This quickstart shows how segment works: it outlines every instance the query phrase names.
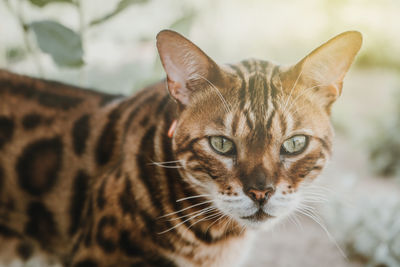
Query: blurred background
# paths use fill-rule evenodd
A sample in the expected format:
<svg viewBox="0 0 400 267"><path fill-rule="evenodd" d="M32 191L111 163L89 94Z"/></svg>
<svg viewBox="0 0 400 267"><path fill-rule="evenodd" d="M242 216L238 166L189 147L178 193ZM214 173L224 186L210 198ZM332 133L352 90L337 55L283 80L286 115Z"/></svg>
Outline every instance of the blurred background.
<svg viewBox="0 0 400 267"><path fill-rule="evenodd" d="M160 30L168 28L178 31L188 37L219 63L232 63L248 57L266 59L283 64L295 63L312 50L335 35L347 30L360 30L364 37L364 43L355 63L345 78L343 94L333 108L333 121L336 131L335 150L332 161L319 181L324 202L315 207L319 217L313 219L300 215L268 232L260 234L247 266L400 266L400 0L305 0L301 1L241 0L70 0L0 0L0 68L33 76L61 81L106 92L128 94L165 77L156 52L155 37Z"/></svg>

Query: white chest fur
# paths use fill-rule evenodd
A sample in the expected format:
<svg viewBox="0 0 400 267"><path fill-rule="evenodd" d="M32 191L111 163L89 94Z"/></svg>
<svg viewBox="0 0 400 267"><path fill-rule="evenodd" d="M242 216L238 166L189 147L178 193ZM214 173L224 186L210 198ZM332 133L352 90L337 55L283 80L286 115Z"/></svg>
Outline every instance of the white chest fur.
<svg viewBox="0 0 400 267"><path fill-rule="evenodd" d="M223 240L213 245L204 245L197 249L193 259L178 258L177 262L179 266L186 267L232 267L239 267L243 264L250 252L255 234L253 231L247 231L246 234L241 237L235 238L230 238L226 240Z"/></svg>

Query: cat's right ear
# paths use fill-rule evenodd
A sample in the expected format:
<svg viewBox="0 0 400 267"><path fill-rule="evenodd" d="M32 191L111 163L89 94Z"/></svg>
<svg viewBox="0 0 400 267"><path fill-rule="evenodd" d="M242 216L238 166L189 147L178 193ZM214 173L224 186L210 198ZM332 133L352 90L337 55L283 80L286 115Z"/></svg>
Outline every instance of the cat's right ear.
<svg viewBox="0 0 400 267"><path fill-rule="evenodd" d="M181 104L185 106L189 104L191 96L198 87L205 83L214 83L217 78L220 74L220 71L216 63L210 58L199 48L186 38L176 32L169 30L164 30L157 34L157 46L161 61L167 75L168 89L172 97L176 99Z"/></svg>

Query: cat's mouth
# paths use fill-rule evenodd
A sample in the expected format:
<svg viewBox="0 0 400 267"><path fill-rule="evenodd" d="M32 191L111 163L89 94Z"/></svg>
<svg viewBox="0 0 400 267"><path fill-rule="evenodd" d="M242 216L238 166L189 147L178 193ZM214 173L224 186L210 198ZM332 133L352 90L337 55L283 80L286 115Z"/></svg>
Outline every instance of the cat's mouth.
<svg viewBox="0 0 400 267"><path fill-rule="evenodd" d="M241 219L249 220L255 222L259 222L264 221L271 218L273 218L275 217L271 215L267 213L266 213L261 209L258 210L258 211L253 214L249 216L241 217Z"/></svg>

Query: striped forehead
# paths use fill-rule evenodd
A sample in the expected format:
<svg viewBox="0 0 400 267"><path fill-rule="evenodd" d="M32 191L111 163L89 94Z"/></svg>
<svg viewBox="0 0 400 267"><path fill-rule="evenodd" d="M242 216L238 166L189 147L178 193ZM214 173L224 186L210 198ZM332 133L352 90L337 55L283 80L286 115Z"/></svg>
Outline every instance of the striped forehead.
<svg viewBox="0 0 400 267"><path fill-rule="evenodd" d="M249 59L234 65L229 66L237 77L240 79L240 85L238 89L236 110L235 114L232 114L232 130L233 132L235 127L243 129L244 124L246 124L249 131L265 136L264 130L270 127L277 108L277 97L280 93L279 88L276 87L272 81L278 70L278 66L268 62L264 61Z"/></svg>

